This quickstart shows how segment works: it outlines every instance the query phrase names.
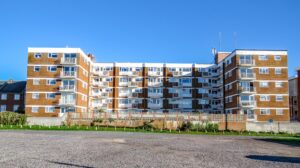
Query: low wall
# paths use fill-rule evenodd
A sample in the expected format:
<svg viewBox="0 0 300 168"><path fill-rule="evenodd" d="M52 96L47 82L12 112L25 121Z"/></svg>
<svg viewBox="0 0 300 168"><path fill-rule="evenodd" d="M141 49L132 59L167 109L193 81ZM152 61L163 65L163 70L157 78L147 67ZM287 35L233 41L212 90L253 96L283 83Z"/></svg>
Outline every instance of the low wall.
<svg viewBox="0 0 300 168"><path fill-rule="evenodd" d="M247 131L264 132L274 132L279 133L277 132L295 133L300 133L300 122L275 122L271 123L265 122L246 122L246 129Z"/></svg>
<svg viewBox="0 0 300 168"><path fill-rule="evenodd" d="M27 117L27 124L29 125L33 125L50 126L58 126L63 125L63 124L66 120L67 115L65 115L61 117Z"/></svg>

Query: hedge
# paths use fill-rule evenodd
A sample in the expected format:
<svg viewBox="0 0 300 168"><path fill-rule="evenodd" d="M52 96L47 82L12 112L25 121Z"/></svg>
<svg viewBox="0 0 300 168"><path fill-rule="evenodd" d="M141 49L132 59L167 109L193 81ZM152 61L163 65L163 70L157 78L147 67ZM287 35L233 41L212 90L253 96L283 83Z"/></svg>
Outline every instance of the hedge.
<svg viewBox="0 0 300 168"><path fill-rule="evenodd" d="M17 113L15 112L0 112L0 124L3 125L24 125L26 122L26 115Z"/></svg>

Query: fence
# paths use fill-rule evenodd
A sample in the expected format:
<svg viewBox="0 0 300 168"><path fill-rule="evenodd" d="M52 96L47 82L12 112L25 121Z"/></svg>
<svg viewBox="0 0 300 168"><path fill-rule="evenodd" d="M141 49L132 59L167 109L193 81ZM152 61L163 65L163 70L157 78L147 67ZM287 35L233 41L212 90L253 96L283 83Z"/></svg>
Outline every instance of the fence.
<svg viewBox="0 0 300 168"><path fill-rule="evenodd" d="M68 113L68 119L73 120L80 120L91 121L96 118L100 118L104 120L114 119L117 120L157 120L178 121L201 121L220 122L245 122L246 120L246 115L238 114L217 114L197 113L199 114L191 113L149 113L151 112L145 113L134 113L128 112L130 113Z"/></svg>

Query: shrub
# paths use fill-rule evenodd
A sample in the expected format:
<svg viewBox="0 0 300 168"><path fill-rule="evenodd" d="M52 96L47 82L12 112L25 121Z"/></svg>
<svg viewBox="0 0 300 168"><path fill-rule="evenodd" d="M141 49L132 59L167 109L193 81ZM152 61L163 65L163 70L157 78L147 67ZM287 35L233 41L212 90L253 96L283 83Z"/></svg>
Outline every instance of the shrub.
<svg viewBox="0 0 300 168"><path fill-rule="evenodd" d="M102 123L103 121L104 120L100 118L96 118L92 121L95 122L97 122Z"/></svg>
<svg viewBox="0 0 300 168"><path fill-rule="evenodd" d="M146 130L150 130L153 129L153 125L152 124L151 125L152 121L148 122L150 121L146 121L142 124L144 125L139 128L142 128Z"/></svg>
<svg viewBox="0 0 300 168"><path fill-rule="evenodd" d="M207 123L205 127L205 130L209 132L218 131L218 124L208 123Z"/></svg>
<svg viewBox="0 0 300 168"><path fill-rule="evenodd" d="M0 124L5 125L24 125L26 122L26 115L17 113L15 112L1 112L0 115Z"/></svg>
<svg viewBox="0 0 300 168"><path fill-rule="evenodd" d="M188 122L183 122L180 128L178 128L182 131L187 131L192 129L193 125L190 121L186 121Z"/></svg>

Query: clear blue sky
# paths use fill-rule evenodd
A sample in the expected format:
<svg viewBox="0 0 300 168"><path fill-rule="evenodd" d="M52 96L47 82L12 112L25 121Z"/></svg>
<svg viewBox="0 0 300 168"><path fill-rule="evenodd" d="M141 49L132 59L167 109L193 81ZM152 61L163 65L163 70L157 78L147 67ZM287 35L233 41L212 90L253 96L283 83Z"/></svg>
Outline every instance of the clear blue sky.
<svg viewBox="0 0 300 168"><path fill-rule="evenodd" d="M236 48L277 49L287 49L289 53L289 74L294 75L295 68L300 65L300 0L275 0L271 1L263 0L172 0L45 0L41 1L25 0L0 0L0 47L1 51L0 72L0 80L5 80L11 78L18 80L26 80L27 47L81 47L86 53L91 52L96 56L97 61L110 62L166 62L211 63L213 59L211 52L212 47L219 48L219 32L222 32L222 41L221 50L230 51L235 48L234 32L236 32Z"/></svg>

